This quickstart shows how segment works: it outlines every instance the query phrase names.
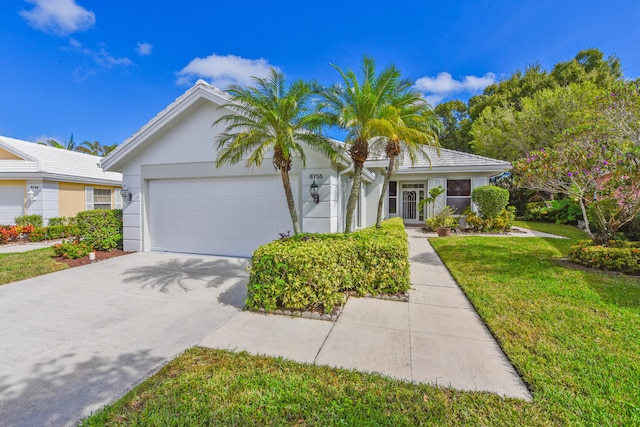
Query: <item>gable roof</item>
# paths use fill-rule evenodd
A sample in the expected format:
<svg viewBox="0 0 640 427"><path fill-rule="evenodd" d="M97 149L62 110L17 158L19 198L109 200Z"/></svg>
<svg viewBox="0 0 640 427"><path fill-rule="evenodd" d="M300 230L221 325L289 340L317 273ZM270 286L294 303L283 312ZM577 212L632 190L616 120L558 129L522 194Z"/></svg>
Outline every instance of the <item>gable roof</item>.
<svg viewBox="0 0 640 427"><path fill-rule="evenodd" d="M211 85L200 79L189 89L170 104L136 132L122 143L101 161L102 168L106 170L119 170L123 161L132 154L140 151L146 147L151 141L150 136L169 126L175 121L179 120L190 112L193 106L202 100L207 100L216 104L221 105L228 103L231 99L227 93Z"/></svg>
<svg viewBox="0 0 640 427"><path fill-rule="evenodd" d="M501 172L512 168L509 162L463 152L443 148L437 149L433 147L424 147L424 151L428 157L428 159L419 154L414 165L408 156L400 156L397 173L426 172L494 172ZM377 157L364 163L367 167L388 166L388 160L382 155L378 155Z"/></svg>
<svg viewBox="0 0 640 427"><path fill-rule="evenodd" d="M0 161L0 177L14 179L22 179L39 178L71 182L79 182L112 185L119 185L122 181L122 175L119 173L103 171L100 166L100 157L6 137L0 135L0 147L23 160L9 159Z"/></svg>

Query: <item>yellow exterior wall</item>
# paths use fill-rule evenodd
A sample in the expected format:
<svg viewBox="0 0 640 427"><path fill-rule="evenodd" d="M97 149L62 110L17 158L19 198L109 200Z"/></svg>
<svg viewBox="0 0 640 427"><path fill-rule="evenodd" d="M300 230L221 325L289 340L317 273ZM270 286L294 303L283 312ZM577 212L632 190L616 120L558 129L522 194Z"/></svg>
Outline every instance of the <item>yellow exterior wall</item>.
<svg viewBox="0 0 640 427"><path fill-rule="evenodd" d="M1 148L0 149L0 160L25 160Z"/></svg>
<svg viewBox="0 0 640 427"><path fill-rule="evenodd" d="M59 200L59 215L66 217L73 217L79 212L86 210L85 191L85 187L91 187L95 189L118 189L121 187L90 185L74 183L58 182ZM115 207L115 196L112 190L112 207Z"/></svg>

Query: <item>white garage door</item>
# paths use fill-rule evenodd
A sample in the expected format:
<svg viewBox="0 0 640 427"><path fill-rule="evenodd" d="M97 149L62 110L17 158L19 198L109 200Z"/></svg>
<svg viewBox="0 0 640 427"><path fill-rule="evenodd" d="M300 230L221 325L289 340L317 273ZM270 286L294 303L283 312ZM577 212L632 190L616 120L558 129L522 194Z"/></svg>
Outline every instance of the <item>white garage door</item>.
<svg viewBox="0 0 640 427"><path fill-rule="evenodd" d="M149 182L149 221L151 245L151 250L235 256L250 256L257 247L280 237L279 233L293 229L280 176L271 177L253 177L175 180L153 180ZM291 184L296 195L295 185Z"/></svg>
<svg viewBox="0 0 640 427"><path fill-rule="evenodd" d="M0 225L5 225L14 224L14 217L23 215L24 193L23 187L0 187Z"/></svg>

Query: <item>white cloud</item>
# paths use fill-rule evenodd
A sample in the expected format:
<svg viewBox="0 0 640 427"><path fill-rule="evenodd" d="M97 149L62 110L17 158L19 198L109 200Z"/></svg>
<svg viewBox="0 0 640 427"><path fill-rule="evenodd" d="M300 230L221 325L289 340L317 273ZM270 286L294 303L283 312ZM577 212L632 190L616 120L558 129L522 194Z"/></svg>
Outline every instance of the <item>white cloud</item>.
<svg viewBox="0 0 640 427"><path fill-rule="evenodd" d="M74 39L70 39L69 42L71 47L75 50L92 59L97 64L107 68L111 68L115 66L129 66L134 63L129 58L125 57L118 58L111 55L104 47L94 50L83 46L81 43Z"/></svg>
<svg viewBox="0 0 640 427"><path fill-rule="evenodd" d="M194 79L201 78L208 79L213 85L223 89L232 84L237 84L243 86L251 85L253 82L251 77L265 77L272 66L266 60L261 58L256 60L248 59L232 55L221 56L213 54L205 58L196 58L190 61L189 64L177 73L177 85L191 85Z"/></svg>
<svg viewBox="0 0 640 427"><path fill-rule="evenodd" d="M147 56L151 55L153 49L153 45L147 42L139 42L137 43L136 52L141 56Z"/></svg>
<svg viewBox="0 0 640 427"><path fill-rule="evenodd" d="M20 15L34 28L44 32L62 36L76 32L86 30L92 27L96 21L94 12L88 10L76 4L74 0L24 0L34 5L33 9L20 11Z"/></svg>
<svg viewBox="0 0 640 427"><path fill-rule="evenodd" d="M460 93L475 94L481 91L486 87L496 82L496 75L490 72L481 77L473 76L466 76L461 80L456 80L448 72L441 72L435 77L426 76L417 80L414 87L425 94L425 98L433 105L437 104L445 98Z"/></svg>

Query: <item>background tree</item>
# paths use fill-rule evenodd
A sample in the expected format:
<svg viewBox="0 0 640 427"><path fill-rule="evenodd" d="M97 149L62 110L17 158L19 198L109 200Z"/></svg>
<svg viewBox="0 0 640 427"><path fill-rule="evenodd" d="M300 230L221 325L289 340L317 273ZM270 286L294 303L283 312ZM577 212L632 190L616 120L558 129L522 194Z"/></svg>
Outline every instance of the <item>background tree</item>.
<svg viewBox="0 0 640 427"><path fill-rule="evenodd" d="M273 165L280 173L295 235L300 231L299 222L289 176L294 156L299 156L304 164L306 159L303 144L326 155L334 161L337 153L329 140L320 134L322 123L319 116L313 112L311 100L312 91L310 85L298 80L287 87L284 75L272 67L267 78L253 77L256 87L244 88L233 84L227 91L231 96L231 101L222 106L232 111L215 121L214 125L225 124L227 129L218 136L216 165L235 164L246 159L246 167L260 167L265 156L269 151L273 151Z"/></svg>
<svg viewBox="0 0 640 427"><path fill-rule="evenodd" d="M48 141L45 142L38 142L38 144L67 150L72 151L74 151L76 147L73 134L71 134L71 135L68 142L66 140L64 144L63 144L52 138L46 140Z"/></svg>
<svg viewBox="0 0 640 427"><path fill-rule="evenodd" d="M376 138L386 136L392 120L396 120L397 114L392 108L388 108L391 97L407 90L412 86L412 82L400 79L400 73L395 66L389 66L377 75L375 68L375 62L372 58L364 56L360 77L349 68L346 72L334 65L333 67L340 73L341 82L330 87L319 89L320 102L319 109L324 121L327 125L341 128L347 131L345 142L348 147L348 152L353 162L354 172L350 193L347 205L345 223L345 233L351 232L355 209L358 201L364 164L369 155L369 142Z"/></svg>
<svg viewBox="0 0 640 427"><path fill-rule="evenodd" d="M439 136L439 142L441 147L464 152L472 152L470 144L471 139L470 132L472 123L468 112L468 108L466 104L459 100L451 100L435 106L434 112L442 123L442 129Z"/></svg>
<svg viewBox="0 0 640 427"><path fill-rule="evenodd" d="M88 154L102 157L106 155L105 152L105 148L100 142L96 141L91 142L89 141L84 141L74 150L76 151Z"/></svg>

